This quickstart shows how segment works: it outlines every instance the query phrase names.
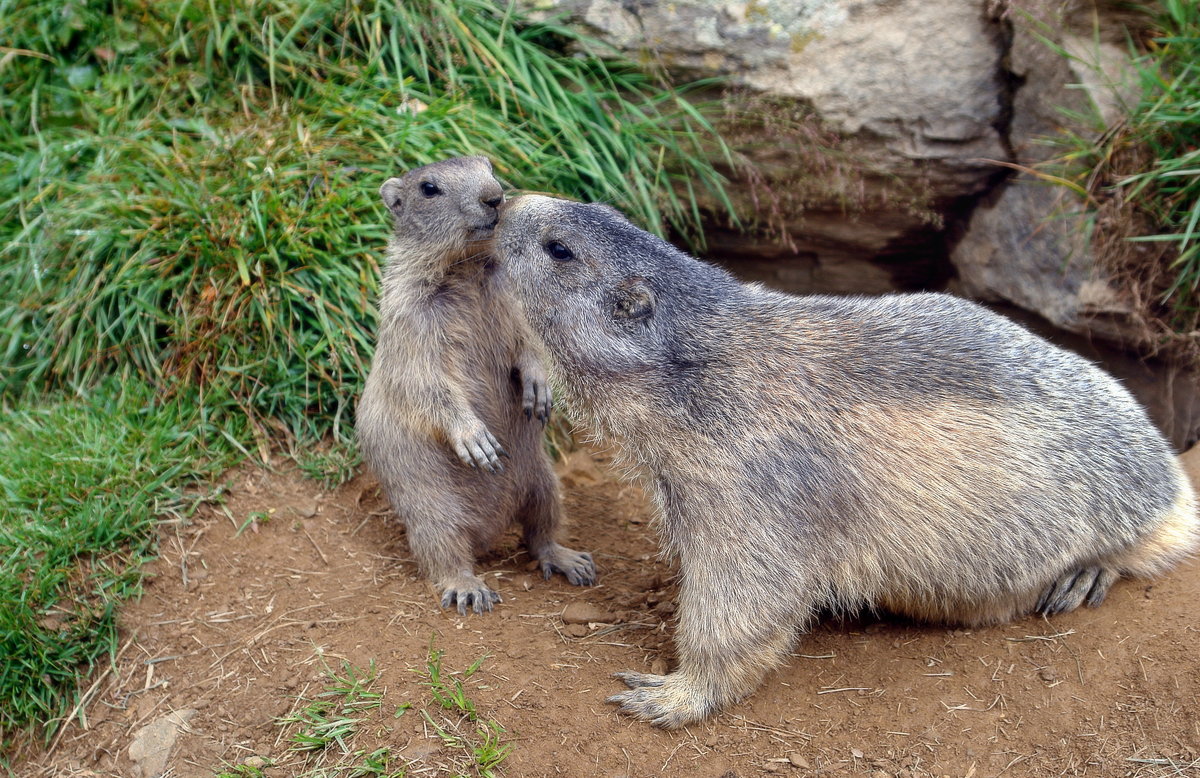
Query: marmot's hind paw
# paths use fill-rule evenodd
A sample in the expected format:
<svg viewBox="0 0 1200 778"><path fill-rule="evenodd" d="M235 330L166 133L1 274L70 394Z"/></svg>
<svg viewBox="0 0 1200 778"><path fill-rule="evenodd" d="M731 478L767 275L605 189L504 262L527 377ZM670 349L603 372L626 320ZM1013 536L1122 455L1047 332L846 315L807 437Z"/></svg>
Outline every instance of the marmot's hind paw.
<svg viewBox="0 0 1200 778"><path fill-rule="evenodd" d="M489 588L479 578L469 581L465 581L463 585L447 587L443 592L440 605L444 610L457 602L457 610L460 615L466 616L468 609L477 614L492 611L494 604L502 601L500 594Z"/></svg>
<svg viewBox="0 0 1200 778"><path fill-rule="evenodd" d="M1101 565L1069 570L1046 587L1033 611L1048 616L1072 611L1086 602L1089 607L1096 607L1102 603L1112 585L1119 577L1118 573Z"/></svg>
<svg viewBox="0 0 1200 778"><path fill-rule="evenodd" d="M545 578L549 579L555 572L562 573L567 579L570 584L578 586L584 585L588 586L595 585L597 578L597 570L591 554L587 552L580 552L561 546L557 546L553 549L540 557L540 566Z"/></svg>

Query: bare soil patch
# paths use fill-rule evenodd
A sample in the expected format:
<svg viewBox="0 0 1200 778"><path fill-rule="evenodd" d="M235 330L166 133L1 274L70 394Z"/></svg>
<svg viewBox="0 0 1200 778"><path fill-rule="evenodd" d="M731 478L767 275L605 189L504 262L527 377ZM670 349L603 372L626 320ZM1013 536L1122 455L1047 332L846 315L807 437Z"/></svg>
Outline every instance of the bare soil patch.
<svg viewBox="0 0 1200 778"><path fill-rule="evenodd" d="M226 506L205 506L188 526L167 526L144 598L125 609L119 660L94 682L80 721L70 723L52 750L16 765L17 775L137 776L127 750L134 732L174 711L194 710L171 755L167 776L208 776L256 755L292 765L265 769L265 775L295 775L300 769L288 749L289 728L276 723L321 690L324 666L376 664L381 704L359 733L356 748L391 747L394 765L413 775L474 774L474 765L430 727L457 718L432 702L423 670L433 641L449 674L486 657L480 670L461 682L482 717L500 723L513 750L498 772L513 776L753 776L769 773L802 776L1200 776L1200 564L1184 566L1158 582L1122 581L1101 608L985 629L961 630L869 618L850 622L824 620L797 644L795 657L745 702L700 725L668 733L619 716L603 700L620 689L611 673L626 669L658 672L672 662L673 569L659 557L650 513L640 490L609 475L603 454L579 450L559 466L570 524L567 545L593 551L602 575L596 588L573 588L561 577L543 581L511 531L480 565L505 600L493 614L465 617L438 608L432 590L418 576L404 537L372 479L364 474L331 493L292 471L245 468L231 472ZM563 610L594 607L591 624L563 623ZM260 520L237 531L255 513Z"/></svg>

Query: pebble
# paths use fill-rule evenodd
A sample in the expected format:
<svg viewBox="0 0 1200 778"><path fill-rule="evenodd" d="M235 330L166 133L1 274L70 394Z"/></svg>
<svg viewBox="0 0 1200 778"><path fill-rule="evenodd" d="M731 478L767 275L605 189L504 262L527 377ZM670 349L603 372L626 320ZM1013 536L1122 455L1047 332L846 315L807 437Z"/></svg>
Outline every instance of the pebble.
<svg viewBox="0 0 1200 778"><path fill-rule="evenodd" d="M139 729L134 735L127 751L130 760L135 763L135 773L143 778L156 778L166 770L169 757L181 731L186 728L189 721L196 713L196 709L186 709L173 712Z"/></svg>
<svg viewBox="0 0 1200 778"><path fill-rule="evenodd" d="M666 675L668 668L666 661L661 658L656 658L651 665L651 673L655 675Z"/></svg>
<svg viewBox="0 0 1200 778"><path fill-rule="evenodd" d="M575 602L567 605L561 615L562 621L567 624L611 623L615 621L614 615L590 603L584 602Z"/></svg>
<svg viewBox="0 0 1200 778"><path fill-rule="evenodd" d="M587 636L589 632L588 627L584 624L569 624L564 627L564 633L572 637L579 638Z"/></svg>
<svg viewBox="0 0 1200 778"><path fill-rule="evenodd" d="M788 760L792 766L803 769L811 769L810 765L806 758L797 753L792 753L787 756Z"/></svg>

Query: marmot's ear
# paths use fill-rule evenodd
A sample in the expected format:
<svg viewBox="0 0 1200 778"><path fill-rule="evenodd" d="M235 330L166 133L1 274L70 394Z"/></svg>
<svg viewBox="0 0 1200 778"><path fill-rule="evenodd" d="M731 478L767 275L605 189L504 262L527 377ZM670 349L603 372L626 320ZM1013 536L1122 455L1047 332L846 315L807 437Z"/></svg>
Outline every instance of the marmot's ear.
<svg viewBox="0 0 1200 778"><path fill-rule="evenodd" d="M403 208L403 203L401 195L401 180L398 178L390 178L380 187L380 195L384 203L394 216L399 216Z"/></svg>
<svg viewBox="0 0 1200 778"><path fill-rule="evenodd" d="M653 292L645 279L638 278L625 281L615 290L613 313L614 319L635 321L648 319L653 315L655 301Z"/></svg>

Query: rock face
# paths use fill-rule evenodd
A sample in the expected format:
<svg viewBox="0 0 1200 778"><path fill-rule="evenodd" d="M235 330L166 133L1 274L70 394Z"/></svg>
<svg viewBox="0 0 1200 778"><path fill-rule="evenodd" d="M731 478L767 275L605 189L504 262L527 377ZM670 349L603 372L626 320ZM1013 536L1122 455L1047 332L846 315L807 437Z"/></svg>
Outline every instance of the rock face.
<svg viewBox="0 0 1200 778"><path fill-rule="evenodd" d="M871 258L941 225L943 213L956 199L984 192L998 172L986 159L1006 159L1003 55L1005 30L984 13L984 3L960 0L771 0L742 3L707 0L525 0L526 7L542 13L563 13L598 37L636 58L648 54L682 77L723 76L736 90L726 97L728 113L724 132L764 176L754 184L743 187L742 205L763 215L765 231L828 264L859 255ZM771 253L775 240L743 241L737 246L742 253Z"/></svg>
<svg viewBox="0 0 1200 778"><path fill-rule="evenodd" d="M950 253L961 283L958 291L975 298L1007 302L1039 314L1061 328L1136 347L1142 345L1147 329L1132 318L1134 310L1096 267L1087 236L1084 202L1070 190L1041 181L1024 171L1005 182L983 199L969 216L963 238ZM1013 94L1010 133L1013 161L1028 169L1064 152L1045 141L1071 134L1091 139L1121 118L1123 106L1138 99L1125 51L1124 28L1105 18L1036 6L1007 22L1013 30L1006 63L1017 86ZM1048 36L1070 56L1055 51L1044 39Z"/></svg>

